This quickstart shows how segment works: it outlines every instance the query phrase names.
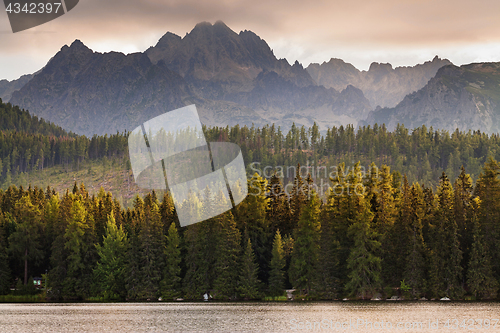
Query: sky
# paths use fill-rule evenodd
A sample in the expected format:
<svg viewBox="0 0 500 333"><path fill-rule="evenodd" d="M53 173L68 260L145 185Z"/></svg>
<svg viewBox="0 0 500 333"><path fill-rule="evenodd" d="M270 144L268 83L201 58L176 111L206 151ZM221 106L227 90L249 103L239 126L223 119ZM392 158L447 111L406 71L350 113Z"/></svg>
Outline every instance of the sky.
<svg viewBox="0 0 500 333"><path fill-rule="evenodd" d="M0 79L13 80L24 74L32 73L43 67L51 57L65 45L79 39L92 50L100 52L118 51L123 53L142 52L154 44L168 31L184 37L198 22L223 20L233 31L252 30L268 43L278 58L285 58L291 63L297 60L306 66L312 63L321 63L332 58L340 58L362 70L367 70L372 62L390 63L394 66L410 66L430 60L436 55L450 60L457 65L475 62L500 61L500 0L328 0L153 0L80 0L79 4L65 15L45 24L22 32L12 33L6 12L0 10Z"/></svg>

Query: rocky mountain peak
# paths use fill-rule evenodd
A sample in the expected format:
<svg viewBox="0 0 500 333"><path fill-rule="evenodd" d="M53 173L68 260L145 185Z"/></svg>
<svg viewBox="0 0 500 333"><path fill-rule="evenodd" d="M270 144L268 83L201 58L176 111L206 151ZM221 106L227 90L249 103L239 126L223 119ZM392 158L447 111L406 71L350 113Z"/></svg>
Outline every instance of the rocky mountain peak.
<svg viewBox="0 0 500 333"><path fill-rule="evenodd" d="M389 72L387 71L392 71L393 69L392 65L389 63L382 63L373 62L370 66L368 71L371 72L375 72L384 71Z"/></svg>

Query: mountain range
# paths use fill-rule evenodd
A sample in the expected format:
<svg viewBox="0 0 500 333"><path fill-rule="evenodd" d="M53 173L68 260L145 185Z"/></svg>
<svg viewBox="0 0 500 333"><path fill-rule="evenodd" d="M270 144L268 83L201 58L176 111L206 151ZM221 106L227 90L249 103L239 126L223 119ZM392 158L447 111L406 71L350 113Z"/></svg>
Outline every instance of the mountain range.
<svg viewBox="0 0 500 333"><path fill-rule="evenodd" d="M500 63L477 63L458 67L451 65L439 69L435 77L430 80L423 88L406 96L395 108L380 108L370 113L366 121L360 123L365 125L379 123L385 123L388 129L393 130L398 124L404 124L408 129L423 125L432 126L436 129L455 130L478 130L488 133L500 133Z"/></svg>
<svg viewBox="0 0 500 333"><path fill-rule="evenodd" d="M168 32L155 45L142 52L125 55L117 52L101 53L93 51L78 40L60 50L39 72L13 81L0 80L0 97L68 130L88 136L132 129L152 117L189 104L196 104L203 123L210 126L252 125L261 126L274 122L285 130L293 124L309 126L316 122L323 131L328 127L351 124L355 126L384 122L393 127L398 122L404 122L407 127L436 123L436 127L453 130L459 122L446 123L445 118L457 110L476 118L463 123L464 129L474 126L495 131L496 126L486 126L496 118L497 106L495 84L496 67L482 70L453 66L450 61L436 57L431 61L411 67L393 67L389 64L372 63L368 71L361 71L339 59L333 59L322 64L310 64L306 69L296 60L292 65L286 59L278 59L265 41L251 31L234 32L221 21L212 24L205 22L197 24L184 38ZM454 93L445 98L451 80ZM431 107L439 107L443 114L436 118L437 113ZM480 104L484 106L484 112L475 112L474 108L480 111Z"/></svg>

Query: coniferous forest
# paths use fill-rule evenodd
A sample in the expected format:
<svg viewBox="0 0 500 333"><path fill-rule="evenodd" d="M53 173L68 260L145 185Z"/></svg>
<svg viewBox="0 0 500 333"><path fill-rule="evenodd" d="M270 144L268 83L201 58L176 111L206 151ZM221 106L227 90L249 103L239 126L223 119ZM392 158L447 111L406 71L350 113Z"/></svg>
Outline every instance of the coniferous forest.
<svg viewBox="0 0 500 333"><path fill-rule="evenodd" d="M275 298L283 296L286 289L294 289L299 299L334 299L402 296L406 299L449 297L453 299L492 299L498 296L500 277L500 170L500 142L498 135L457 131L451 134L422 127L411 131L401 126L389 133L383 125L355 130L351 126L330 129L322 135L316 125L309 129L293 127L285 134L273 125L262 128L204 128L208 141L228 141L240 144L246 163L258 162L260 167L271 166L272 174L253 172L255 167L249 167L249 196L233 210L206 221L185 227L179 225L172 199L168 192L152 192L136 197L131 207L124 207L110 192L89 193L82 182L61 194L52 189L11 185L11 176L61 164L77 169L91 159L112 158L128 163L127 133L89 138L66 132L8 104L0 104L0 171L4 190L0 190L0 293L38 293L30 279L41 277L46 299L54 300L145 300L202 299L205 292L218 300ZM304 170L300 165L329 166L327 175L297 172L293 174L276 172L276 166L293 166L296 171ZM205 196L211 205L223 204L224 197L213 193ZM197 197L194 193L184 204L196 210ZM318 184L327 177L328 191Z"/></svg>

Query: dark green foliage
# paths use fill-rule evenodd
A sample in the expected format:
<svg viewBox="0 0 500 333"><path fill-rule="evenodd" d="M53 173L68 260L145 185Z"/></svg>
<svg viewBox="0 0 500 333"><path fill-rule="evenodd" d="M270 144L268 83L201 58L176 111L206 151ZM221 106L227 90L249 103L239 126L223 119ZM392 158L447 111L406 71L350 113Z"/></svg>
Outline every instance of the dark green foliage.
<svg viewBox="0 0 500 333"><path fill-rule="evenodd" d="M14 208L15 230L9 237L9 251L18 259L24 263L24 285L27 285L29 264L30 260L40 260L43 256L43 252L41 248L42 242L41 244L42 225L40 220L41 214L37 206L33 205L29 196L25 195L17 202Z"/></svg>
<svg viewBox="0 0 500 333"><path fill-rule="evenodd" d="M125 281L126 267L126 253L128 246L128 242L126 234L121 227L117 227L113 212L108 217L104 239L102 245L96 244L97 253L99 257L96 267L94 270L95 282L97 286L98 293L102 296L104 300L116 300L125 299L126 295Z"/></svg>
<svg viewBox="0 0 500 333"><path fill-rule="evenodd" d="M484 240L486 245L490 251L495 278L500 282L500 246L498 246L500 237L500 212L500 164L495 160L490 157L484 167L483 171L480 175L475 189L474 194L480 197L481 201L478 214L479 222L484 234Z"/></svg>
<svg viewBox="0 0 500 333"><path fill-rule="evenodd" d="M410 194L411 202L409 219L406 232L409 234L409 243L407 249L408 253L406 259L406 266L404 272L404 279L411 289L413 297L416 298L425 294L426 288L426 249L422 229L422 220L424 213L424 201L423 192L421 188L418 184L414 184L411 188Z"/></svg>
<svg viewBox="0 0 500 333"><path fill-rule="evenodd" d="M347 267L349 270L349 280L346 286L346 290L353 296L365 299L372 296L381 286L381 280L380 276L381 270L381 259L375 255L380 248L379 235L372 229L370 225L373 219L373 215L370 211L366 202L362 207L361 211L355 219L349 229L348 234L354 241L354 245L347 261Z"/></svg>
<svg viewBox="0 0 500 333"><path fill-rule="evenodd" d="M317 280L318 268L318 263L320 251L320 201L316 193L313 192L309 201L304 207L301 213L295 235L295 241L293 249L289 271L289 275L293 286L297 289L304 290L308 295L313 287L313 283Z"/></svg>
<svg viewBox="0 0 500 333"><path fill-rule="evenodd" d="M170 193L161 193L162 203L154 191L142 198L137 197L132 208L123 209L118 200L102 190L95 196L89 195L84 185L72 184L72 189L60 197L51 189L9 187L0 193L0 291L5 293L18 280L22 286L25 276L41 276L49 271L47 298L54 299L87 299L94 296L103 299L156 300L161 295L165 300L174 298L201 299L206 292L220 300L260 298L258 291L267 290L270 296L281 296L284 289L295 287L314 298L336 299L348 292L363 299L380 292L390 297L391 291L404 287L405 297L439 297L447 295L459 300L465 291L479 298L491 298L498 294L498 256L500 201L500 168L494 159L487 162L476 186L462 168L452 188L449 178L443 173L437 191L410 180L414 175L405 177L383 165L378 173L373 165L364 175L360 162L350 166L339 164L336 172L331 170L331 190L324 198L312 191L318 182L312 171L302 182L302 190L291 194L292 207L283 193L269 193L273 186L282 187L287 178L272 177L268 183L257 173L249 182L250 195L235 209L205 221L180 228ZM281 142L279 130L218 129L222 139L229 130L231 140L246 140L242 147L244 153L270 159L275 163L289 163L297 157L304 165L322 155L322 145L335 149L345 149L345 159L352 159L358 149L357 134L350 129L330 129L327 140L307 141L307 133L297 128ZM385 142L392 142L388 152L399 150L395 164L416 165L417 161L411 153L420 140L425 143L427 158L432 165L435 153L434 147L478 138L476 133L464 138L454 133L451 139L418 129L411 135L401 127L394 133L384 133ZM202 206L198 194L191 193L188 201L182 203L194 214L224 202L220 193L211 194L207 188L203 196L209 203ZM269 144L269 137L258 141L251 141L258 133L272 137L275 146L289 153L269 155L262 147ZM96 137L94 142L101 144L94 152L109 151L112 142ZM11 165L11 157L1 156L2 166ZM363 145L367 143L374 132L364 132ZM481 138L484 145L495 142L496 137ZM288 230L281 240L276 231ZM115 222L110 224L107 217L114 215ZM252 142L258 149L248 149ZM464 156L453 153L453 159ZM304 148L302 153L293 149Z"/></svg>
<svg viewBox="0 0 500 333"><path fill-rule="evenodd" d="M279 229L276 232L273 244L272 253L272 257L270 265L269 291L269 295L274 297L278 296L282 296L284 293L284 269L286 264L284 252L282 238Z"/></svg>
<svg viewBox="0 0 500 333"><path fill-rule="evenodd" d="M499 289L499 285L493 274L493 271L489 254L484 243L484 241L477 218L472 218L473 228L473 239L472 248L470 256L469 267L467 274L467 283L472 294L479 299L491 299L496 297Z"/></svg>
<svg viewBox="0 0 500 333"><path fill-rule="evenodd" d="M143 299L157 299L160 295L160 282L164 266L164 258L165 242L161 222L161 218L158 206L154 201L150 205L145 206L144 220L142 222L138 237L139 243L139 251L138 255L139 265L139 280L137 288L138 290L138 298Z"/></svg>
<svg viewBox="0 0 500 333"><path fill-rule="evenodd" d="M4 237L5 220L2 212L0 210L0 295L6 294L10 291L11 275L11 271L9 265L6 244L5 235Z"/></svg>
<svg viewBox="0 0 500 333"><path fill-rule="evenodd" d="M213 284L213 298L221 300L227 300L236 298L238 279L239 258L241 251L240 240L241 242L241 234L237 227L231 212L227 212L215 218L215 240L217 244L215 252L215 268L214 273L216 278Z"/></svg>
<svg viewBox="0 0 500 333"><path fill-rule="evenodd" d="M461 297L463 295L462 280L463 269L461 265L463 255L460 246L459 240L458 227L454 217L454 198L453 189L449 180L445 173L443 172L438 190L438 208L433 225L433 234L429 242L432 250L432 265L430 271L431 278L430 282L434 291L435 296Z"/></svg>
<svg viewBox="0 0 500 333"><path fill-rule="evenodd" d="M83 203L81 197L75 198L71 207L68 223L64 236L64 249L68 255L67 258L67 269L66 276L63 282L64 295L68 298L72 298L83 299L90 296L90 292L93 281L93 268L96 263L96 250L94 245L96 242L94 231L94 225L92 217L90 216Z"/></svg>
<svg viewBox="0 0 500 333"><path fill-rule="evenodd" d="M246 299L256 299L260 297L259 286L258 272L259 268L255 260L255 257L250 239L248 239L242 255L241 268L239 279L239 284L237 288L239 294L241 298Z"/></svg>
<svg viewBox="0 0 500 333"><path fill-rule="evenodd" d="M161 291L162 297L166 300L170 300L175 299L181 296L181 279L180 275L181 271L180 265L181 261L180 238L176 227L174 223L171 223L166 237L165 260L165 265L163 277L161 284Z"/></svg>

